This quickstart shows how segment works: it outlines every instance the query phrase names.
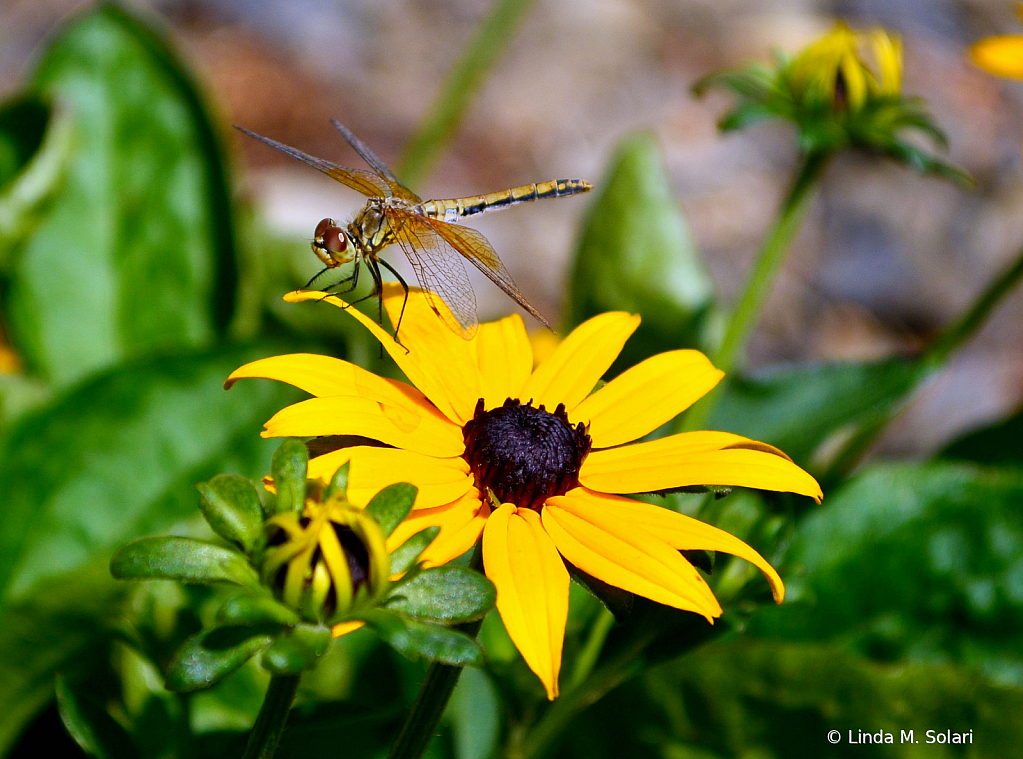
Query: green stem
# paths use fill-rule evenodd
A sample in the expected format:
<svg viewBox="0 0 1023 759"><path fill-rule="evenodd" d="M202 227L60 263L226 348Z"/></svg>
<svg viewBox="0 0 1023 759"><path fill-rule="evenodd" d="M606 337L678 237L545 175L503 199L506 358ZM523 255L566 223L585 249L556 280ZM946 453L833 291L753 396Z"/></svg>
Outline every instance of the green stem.
<svg viewBox="0 0 1023 759"><path fill-rule="evenodd" d="M250 734L243 759L269 759L274 755L285 727L286 721L298 687L300 675L289 675L272 677L266 694L255 724Z"/></svg>
<svg viewBox="0 0 1023 759"><path fill-rule="evenodd" d="M613 614L602 606L596 619L593 623L589 635L583 648L576 658L572 672L565 692L576 689L587 677L591 672L603 648L604 643L615 621Z"/></svg>
<svg viewBox="0 0 1023 759"><path fill-rule="evenodd" d="M397 175L406 184L414 186L422 180L439 154L441 149L455 131L473 97L498 59L507 47L520 23L536 0L496 0L489 14L450 74L432 110L411 140L399 165Z"/></svg>
<svg viewBox="0 0 1023 759"><path fill-rule="evenodd" d="M964 314L942 331L931 343L920 358L920 374L914 385L902 399L911 397L912 391L944 366L951 354L974 337L1002 298L1016 286L1023 277L1023 250L1021 248L1014 263L991 283ZM851 472L895 416L904 408L905 402L896 402L891 404L882 412L865 422L845 444L822 479L822 485L836 483Z"/></svg>
<svg viewBox="0 0 1023 759"><path fill-rule="evenodd" d="M743 291L737 303L720 346L712 358L714 365L728 374L734 369L758 320L763 307L792 242L799 230L811 203L830 154L815 152L805 157L776 220L765 239L751 268ZM727 380L693 406L683 419L682 431L690 431L704 428Z"/></svg>
<svg viewBox="0 0 1023 759"><path fill-rule="evenodd" d="M388 759L420 759L431 742L462 671L462 667L443 664L434 662L429 668L419 693L392 749ZM481 541L476 544L470 564L471 569L480 570L482 566ZM475 638L482 624L481 620L458 626L459 630Z"/></svg>

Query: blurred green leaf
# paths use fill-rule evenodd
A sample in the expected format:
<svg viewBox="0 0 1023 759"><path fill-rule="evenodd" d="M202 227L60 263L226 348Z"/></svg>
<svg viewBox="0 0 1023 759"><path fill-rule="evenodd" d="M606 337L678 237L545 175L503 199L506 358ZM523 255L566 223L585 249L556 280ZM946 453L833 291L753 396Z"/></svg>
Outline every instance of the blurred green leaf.
<svg viewBox="0 0 1023 759"><path fill-rule="evenodd" d="M905 359L889 359L874 363L848 363L816 364L775 370L748 377L736 377L729 382L707 425L708 429L732 432L779 447L801 465L822 465L814 456L827 456L821 447L837 437L884 414L916 388L929 370L917 362Z"/></svg>
<svg viewBox="0 0 1023 759"><path fill-rule="evenodd" d="M258 585L257 573L242 554L234 550L191 538L158 536L145 538L130 543L117 550L111 561L111 573L119 579L168 579L191 583L205 584L223 582L241 585Z"/></svg>
<svg viewBox="0 0 1023 759"><path fill-rule="evenodd" d="M762 635L814 641L836 641L878 660L952 662L979 669L995 682L1023 686L1023 510L1023 470L994 469L959 463L914 464L872 467L826 498L823 505L798 525L785 561L789 597L781 607L764 607L751 619L750 630Z"/></svg>
<svg viewBox="0 0 1023 759"><path fill-rule="evenodd" d="M1023 466L1023 413L1017 413L1015 416L991 426L971 432L948 445L942 452L938 454L940 458L964 460L992 466Z"/></svg>
<svg viewBox="0 0 1023 759"><path fill-rule="evenodd" d="M55 688L57 703L61 719L68 732L79 746L89 755L98 759L129 759L140 756L126 730L112 718L102 704L97 702L90 694L73 688L64 677L57 676Z"/></svg>
<svg viewBox="0 0 1023 759"><path fill-rule="evenodd" d="M335 472L330 481L327 488L324 493L324 500L337 496L347 497L347 487L349 476L349 466L350 462L346 461Z"/></svg>
<svg viewBox="0 0 1023 759"><path fill-rule="evenodd" d="M274 488L276 492L276 505L277 513L282 514L292 513L301 514L304 508L306 495L308 454L305 444L295 438L284 441L274 453L271 464L271 474L274 480Z"/></svg>
<svg viewBox="0 0 1023 759"><path fill-rule="evenodd" d="M400 482L385 487L370 500L365 509L380 525L385 537L390 535L405 518L411 510L418 492L418 487L408 483Z"/></svg>
<svg viewBox="0 0 1023 759"><path fill-rule="evenodd" d="M461 632L436 625L405 618L388 611L377 609L359 615L386 643L405 656L413 660L422 658L456 666L482 666L484 661L483 653L476 641Z"/></svg>
<svg viewBox="0 0 1023 759"><path fill-rule="evenodd" d="M221 384L230 371L258 354L249 348L154 359L133 366L119 367L59 396L6 428L0 443L0 491L4 496L5 516L0 525L0 590L10 597L22 595L40 578L74 570L98 556L108 557L114 549L129 540L162 531L179 520L195 514L197 499L193 484L226 469L255 477L264 470L272 445L258 438L260 424L295 395L275 383L253 383L225 392Z"/></svg>
<svg viewBox="0 0 1023 759"><path fill-rule="evenodd" d="M31 79L32 92L67 109L74 126L75 152L56 196L18 254L10 275L10 293L5 303L12 341L31 372L63 386L120 360L163 350L208 344L231 318L236 278L233 221L220 146L193 82L162 37L115 5L104 3L72 20L45 50Z"/></svg>
<svg viewBox="0 0 1023 759"><path fill-rule="evenodd" d="M170 663L166 675L166 686L169 690L186 693L210 687L235 670L272 642L273 637L250 627L219 627L199 633L186 640Z"/></svg>
<svg viewBox="0 0 1023 759"><path fill-rule="evenodd" d="M38 99L30 97L20 97L3 104L0 108L0 190L6 190L5 186L24 170L41 146L51 114L49 107Z"/></svg>
<svg viewBox="0 0 1023 759"><path fill-rule="evenodd" d="M325 626L299 625L280 636L263 653L262 666L274 675L298 675L314 666L330 645L332 638L331 629Z"/></svg>
<svg viewBox="0 0 1023 759"><path fill-rule="evenodd" d="M388 610L400 612L424 621L432 621L448 624L460 624L481 619L494 607L496 600L496 590L492 582L481 574L466 568L454 566L444 566L424 570L406 583L401 584L388 601Z"/></svg>
<svg viewBox="0 0 1023 759"><path fill-rule="evenodd" d="M106 566L94 566L85 571L40 583L33 594L0 609L0 659L3 675L0 679L0 753L4 753L26 722L53 697L53 680L56 672L73 673L86 661L101 655L112 620L116 617L129 586L112 579Z"/></svg>
<svg viewBox="0 0 1023 759"><path fill-rule="evenodd" d="M599 313L620 310L641 315L643 320L612 369L612 374L658 352L678 348L706 347L713 340L715 287L693 242L686 219L664 166L661 150L654 139L646 134L635 134L620 144L586 219L570 279L566 323L569 328Z"/></svg>
<svg viewBox="0 0 1023 759"><path fill-rule="evenodd" d="M290 626L298 623L301 619L296 613L267 595L253 596L252 595L234 595L218 610L217 619L219 625L272 625L276 624Z"/></svg>
<svg viewBox="0 0 1023 759"><path fill-rule="evenodd" d="M467 667L461 674L445 713L444 720L452 727L454 750L454 759L488 759L496 753L501 730L501 702L493 684L485 672Z"/></svg>
<svg viewBox="0 0 1023 759"><path fill-rule="evenodd" d="M423 552L439 534L440 527L435 526L424 529L408 538L404 543L393 551L390 556L391 562L391 575L401 574L409 570Z"/></svg>
<svg viewBox="0 0 1023 759"><path fill-rule="evenodd" d="M221 474L196 486L201 495L199 507L208 524L221 537L239 546L250 555L263 536L263 510L257 493L251 481L236 475Z"/></svg>

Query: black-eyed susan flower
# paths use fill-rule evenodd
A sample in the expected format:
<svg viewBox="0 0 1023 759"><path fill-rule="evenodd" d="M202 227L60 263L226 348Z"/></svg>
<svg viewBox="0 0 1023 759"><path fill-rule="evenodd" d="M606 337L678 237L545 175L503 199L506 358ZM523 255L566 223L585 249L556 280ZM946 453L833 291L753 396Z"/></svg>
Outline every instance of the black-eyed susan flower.
<svg viewBox="0 0 1023 759"><path fill-rule="evenodd" d="M742 70L715 73L695 85L697 94L717 85L731 90L737 98L736 106L719 122L723 131L735 130L764 119L779 118L797 126L800 150L806 155L827 156L851 146L887 156L924 173L935 173L967 184L971 181L964 172L922 149L906 136L913 131L931 140L938 148L947 148L945 137L921 99L902 95L902 46L899 37L877 27L868 31L854 30L840 20L832 29L791 58L779 52L773 66L755 63Z"/></svg>
<svg viewBox="0 0 1023 759"><path fill-rule="evenodd" d="M971 57L976 65L994 75L1019 79L1023 79L1023 35L1001 35L987 38L979 41L971 49ZM1023 20L1023 3L1018 3L1017 8L1017 13Z"/></svg>
<svg viewBox="0 0 1023 759"><path fill-rule="evenodd" d="M420 488L411 514L389 538L389 547L434 524L441 532L421 558L437 565L462 555L481 538L485 571L498 589L497 607L513 641L552 699L557 696L570 581L567 563L600 581L675 608L695 612L711 621L723 612L706 582L679 551L698 549L726 552L754 563L766 576L778 603L785 590L779 575L758 553L734 536L681 514L622 496L697 485L739 486L796 493L821 499L818 483L776 448L726 432L690 432L647 442L633 443L680 413L715 386L723 376L699 351L679 350L655 355L593 391L641 320L621 311L598 315L579 326L536 367L522 320L518 315L481 325L474 339L466 341L443 327L420 290L411 290L401 323L401 345L371 320L335 297L325 298L355 317L378 338L412 384L384 379L343 360L308 354L278 356L246 364L231 375L226 385L245 377L271 378L292 384L316 396L282 410L267 422L264 437L358 435L383 444L347 447L309 460L309 476L328 478L342 462L349 461L348 498L357 505L391 482L408 481ZM399 285L385 285L382 297L392 322L396 322L405 297ZM289 301L325 299L322 293L300 292L286 296Z"/></svg>

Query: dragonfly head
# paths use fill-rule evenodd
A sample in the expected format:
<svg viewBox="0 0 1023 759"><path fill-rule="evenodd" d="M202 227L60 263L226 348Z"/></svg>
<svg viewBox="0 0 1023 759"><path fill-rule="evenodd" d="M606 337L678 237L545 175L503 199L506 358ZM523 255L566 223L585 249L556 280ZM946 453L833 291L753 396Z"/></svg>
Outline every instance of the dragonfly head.
<svg viewBox="0 0 1023 759"><path fill-rule="evenodd" d="M313 251L327 267L332 268L351 262L355 257L354 247L347 231L337 225L333 219L326 218L317 223L312 244Z"/></svg>

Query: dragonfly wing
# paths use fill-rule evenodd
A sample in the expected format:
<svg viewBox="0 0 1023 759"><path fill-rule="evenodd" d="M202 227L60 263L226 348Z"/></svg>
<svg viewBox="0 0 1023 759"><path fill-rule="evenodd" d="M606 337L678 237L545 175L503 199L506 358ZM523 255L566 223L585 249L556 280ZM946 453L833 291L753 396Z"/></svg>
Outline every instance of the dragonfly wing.
<svg viewBox="0 0 1023 759"><path fill-rule="evenodd" d="M504 265L487 239L478 230L424 217L422 222L428 225L452 248L468 260L525 310L550 329L554 330L548 321L533 305L528 302L518 289Z"/></svg>
<svg viewBox="0 0 1023 759"><path fill-rule="evenodd" d="M394 194L388 182L376 174L365 170L342 167L327 161L315 157L296 149L238 126L234 127L240 131L318 170L339 182L355 190L368 197L390 197Z"/></svg>
<svg viewBox="0 0 1023 759"><path fill-rule="evenodd" d="M418 203L421 199L399 181L384 162L363 142L349 129L335 119L331 119L332 124L349 144L366 162L373 170L377 174L386 181L394 196Z"/></svg>
<svg viewBox="0 0 1023 759"><path fill-rule="evenodd" d="M411 264L432 308L452 330L466 339L471 339L476 333L478 326L475 296L460 256L456 250L421 217L395 208L389 208L384 210L389 224L400 246Z"/></svg>

